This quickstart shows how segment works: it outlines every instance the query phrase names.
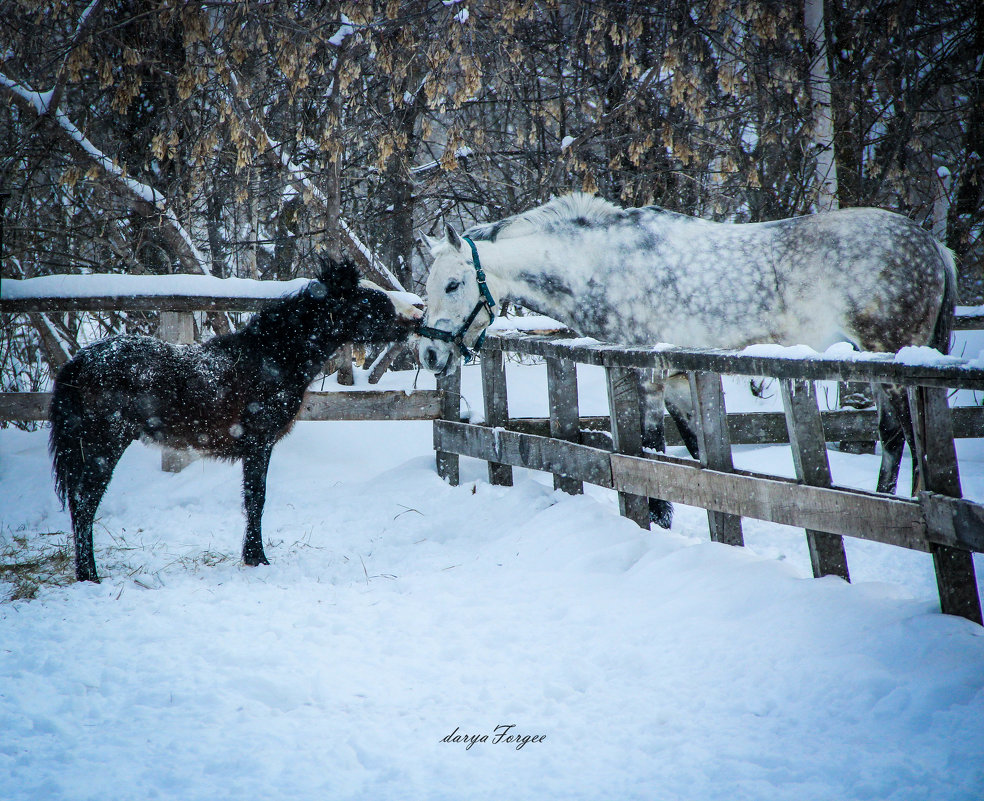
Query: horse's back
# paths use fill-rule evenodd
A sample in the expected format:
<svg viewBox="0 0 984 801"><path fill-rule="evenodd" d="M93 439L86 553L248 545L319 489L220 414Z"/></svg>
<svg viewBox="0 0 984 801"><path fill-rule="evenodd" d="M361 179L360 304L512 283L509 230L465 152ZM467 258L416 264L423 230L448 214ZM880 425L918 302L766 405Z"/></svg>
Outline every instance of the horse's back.
<svg viewBox="0 0 984 801"><path fill-rule="evenodd" d="M123 335L96 342L80 351L64 369L56 382L56 396L59 383L71 385L84 415L93 422L132 438L146 435L154 439L154 433L181 423L184 418L200 416L199 408L206 407L215 397L201 397L201 391L195 392L195 387L207 383L201 378L202 369L193 369L200 345L173 345L148 336ZM174 442L179 447L186 443Z"/></svg>
<svg viewBox="0 0 984 801"><path fill-rule="evenodd" d="M931 233L903 215L875 208L856 208L787 221L787 226L776 225L779 269L786 272L792 303L800 308L816 307L819 301L829 304L829 313L842 315L845 334L864 350L895 351L904 346L932 344L939 319L954 314L949 289L955 280L952 255L933 238Z"/></svg>
<svg viewBox="0 0 984 801"><path fill-rule="evenodd" d="M947 288L954 281L952 256L922 227L902 215L876 208L855 208L764 223L718 223L675 215L655 214L648 224L667 232L662 242L663 253L655 251L656 260L672 264L683 276L674 278L690 305L678 308L681 329L705 321L702 345L737 347L757 341L809 345L821 349L846 338L865 350L894 351L906 345L932 343L939 318L948 314Z"/></svg>

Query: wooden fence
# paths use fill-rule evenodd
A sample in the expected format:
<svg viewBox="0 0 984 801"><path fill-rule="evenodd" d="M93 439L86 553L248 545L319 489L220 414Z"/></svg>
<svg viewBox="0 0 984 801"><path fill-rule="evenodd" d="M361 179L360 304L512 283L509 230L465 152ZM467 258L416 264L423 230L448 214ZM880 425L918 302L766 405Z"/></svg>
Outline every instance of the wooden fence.
<svg viewBox="0 0 984 801"><path fill-rule="evenodd" d="M984 369L967 366L917 366L894 363L893 358L850 360L761 357L722 351L673 349L647 350L564 342L553 337L490 334L482 351L482 379L487 420L481 425L458 421L459 371L442 379L446 411L433 427L439 474L457 484L459 456L466 455L487 461L491 483L510 486L514 466L554 473L555 487L577 494L586 482L618 491L620 512L644 527L649 527L648 497L706 508L712 540L742 546L742 516L805 528L814 575L850 576L842 536L849 536L927 552L933 555L942 611L983 622L971 553L984 551L984 506L963 499L953 435L984 438L984 410L976 407L950 411L946 397L950 389L984 390ZM832 485L825 442L862 437L876 438L873 412L820 412L814 382L818 380L893 383L905 386L915 423L918 459L926 486L912 499ZM639 369L688 374L695 410L701 454L700 462L642 451ZM547 371L549 418L516 420L509 417L504 365L506 352L544 358ZM724 403L721 375L766 376L779 380L784 413L729 416ZM796 480L734 469L731 443L782 442L792 445ZM581 418L578 411L576 367L577 363L600 366L606 369L610 417Z"/></svg>
<svg viewBox="0 0 984 801"><path fill-rule="evenodd" d="M7 314L41 314L71 312L143 311L160 312L159 336L165 341L187 343L194 340L194 311L217 313L258 310L271 301L271 296L219 296L184 293L167 295L155 294L120 296L57 297L0 297L0 312ZM444 408L442 394L434 390L424 390L407 393L403 391L354 390L338 392L307 392L297 419L329 421L354 420L432 420L441 416ZM51 393L0 393L0 421L39 421L47 419ZM397 345L385 352L366 370L368 383L376 384L402 345ZM189 463L194 456L186 452L163 450L162 468L176 473ZM341 351L339 383L352 384L351 345Z"/></svg>
<svg viewBox="0 0 984 801"><path fill-rule="evenodd" d="M514 465L553 473L555 486L575 494L587 482L618 491L621 513L647 528L649 496L706 508L714 541L742 545L741 516L805 528L814 574L850 577L842 537L850 536L932 553L943 611L983 622L971 553L984 551L984 506L962 499L954 437L984 437L984 411L980 408L947 408L948 389L984 390L984 368L895 365L891 358L858 361L770 358L716 351L630 349L566 342L550 336L489 335L481 357L486 420L481 426L459 420L460 369L439 379L437 391L308 392L298 420L434 420L434 443L439 474L457 484L459 454L487 460L491 483L511 485ZM817 380L896 383L906 386L916 427L917 454L926 486L912 499L832 486L825 442L875 438L874 412L819 412L814 384ZM126 297L0 297L0 312L33 315L62 312L133 310L161 312L160 334L166 341L188 342L194 337L193 312L252 311L269 301L268 297L136 294ZM697 414L701 462L642 452L639 369L687 373ZM509 418L504 361L506 352L541 357L546 361L550 415L542 420ZM767 376L779 380L784 413L726 414L721 375ZM797 480L733 469L731 444L790 442ZM581 418L577 402L576 363L602 366L607 373L610 416ZM0 393L0 420L46 420L49 393ZM984 315L975 310L957 317L957 329L981 328ZM369 383L376 381L392 360L392 350L371 365ZM181 454L164 454L165 469L180 469L184 462ZM667 418L668 443L679 443L679 436Z"/></svg>

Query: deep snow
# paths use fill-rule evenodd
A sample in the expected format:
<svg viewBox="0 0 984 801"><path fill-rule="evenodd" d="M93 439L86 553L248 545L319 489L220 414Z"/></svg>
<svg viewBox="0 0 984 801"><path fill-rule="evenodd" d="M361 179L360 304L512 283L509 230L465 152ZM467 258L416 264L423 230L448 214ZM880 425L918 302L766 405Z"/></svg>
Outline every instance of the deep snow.
<svg viewBox="0 0 984 801"><path fill-rule="evenodd" d="M489 486L484 463L463 458L461 486L448 487L434 473L429 423L303 423L273 451L264 526L271 567L248 570L237 563L242 533L238 466L201 461L176 476L160 472L158 452L136 444L125 453L100 510L95 539L103 584L43 589L36 600L0 603L0 799L165 799L791 799L981 799L984 786L984 628L939 613L930 557L876 544L847 541L853 583L811 577L802 531L746 520L744 550L708 542L705 512L679 506L673 531L643 531L618 516L614 494L594 487L578 498L554 492L548 475L517 471L514 488ZM0 546L8 555L18 537L25 555L67 542L68 520L51 491L45 433L0 430ZM510 410L515 415L543 414L546 404L544 368L509 365ZM830 452L835 483L873 486L878 459ZM958 445L965 495L984 499L984 442ZM736 448L736 466L792 474L788 448ZM602 373L585 368L579 382L583 414L604 412ZM546 738L521 747L491 740L496 726L512 724L511 733ZM468 367L462 393L480 415L478 368ZM490 736L484 743L443 742L456 734ZM735 381L728 407L761 402L737 399ZM390 387L410 379L389 375Z"/></svg>

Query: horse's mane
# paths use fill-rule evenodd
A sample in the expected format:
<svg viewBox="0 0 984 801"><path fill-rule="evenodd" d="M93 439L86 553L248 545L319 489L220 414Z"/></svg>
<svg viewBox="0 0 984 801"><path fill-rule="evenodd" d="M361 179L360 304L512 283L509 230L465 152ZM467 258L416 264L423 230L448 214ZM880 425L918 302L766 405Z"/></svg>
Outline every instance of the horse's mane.
<svg viewBox="0 0 984 801"><path fill-rule="evenodd" d="M327 295L337 298L339 303L354 294L359 282L359 275L355 263L349 259L338 261L322 256L317 278L305 286L270 302L253 315L241 331L254 335L262 342L272 339L277 335L293 331L307 322L307 316L317 313L319 308L325 305Z"/></svg>
<svg viewBox="0 0 984 801"><path fill-rule="evenodd" d="M475 225L465 231L465 235L474 240L494 241L501 239L522 236L550 230L562 225L569 224L585 227L608 224L624 212L621 208L600 197L582 192L577 192L554 198L542 206L523 212L493 223Z"/></svg>

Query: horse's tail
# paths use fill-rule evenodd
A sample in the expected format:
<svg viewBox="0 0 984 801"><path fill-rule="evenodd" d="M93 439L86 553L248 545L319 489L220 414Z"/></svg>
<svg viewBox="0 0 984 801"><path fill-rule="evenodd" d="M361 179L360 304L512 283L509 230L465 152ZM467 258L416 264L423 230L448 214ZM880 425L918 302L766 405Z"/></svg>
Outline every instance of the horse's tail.
<svg viewBox="0 0 984 801"><path fill-rule="evenodd" d="M84 404L76 384L79 362L73 360L63 367L55 380L49 414L50 421L49 450L56 493L63 505L83 474L85 456L82 435L84 427Z"/></svg>
<svg viewBox="0 0 984 801"><path fill-rule="evenodd" d="M929 345L944 354L949 353L954 325L955 310L957 297L957 279L954 252L934 239L935 244L945 268L944 273L944 290L932 338Z"/></svg>

